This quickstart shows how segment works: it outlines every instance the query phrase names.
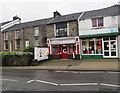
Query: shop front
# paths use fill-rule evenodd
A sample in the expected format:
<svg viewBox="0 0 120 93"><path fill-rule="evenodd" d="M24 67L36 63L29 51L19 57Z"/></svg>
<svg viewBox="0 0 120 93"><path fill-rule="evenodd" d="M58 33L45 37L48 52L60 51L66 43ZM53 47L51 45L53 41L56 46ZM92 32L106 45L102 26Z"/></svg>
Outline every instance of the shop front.
<svg viewBox="0 0 120 93"><path fill-rule="evenodd" d="M50 55L52 59L73 59L73 52L74 52L76 59L80 59L80 44L79 37L68 37L64 38L55 38L49 39L47 40L48 48Z"/></svg>
<svg viewBox="0 0 120 93"><path fill-rule="evenodd" d="M119 48L118 43L118 29L114 29L114 34L112 31L111 33L107 33L107 32L108 31L112 29L103 29L103 31L106 31L106 32L106 33L96 34L82 35L80 36L81 40L81 50L82 56L81 54L82 59L96 59L111 58L118 58L118 46ZM98 32L102 30L101 28L101 30L97 30L99 31L96 30ZM112 30L113 32L113 28Z"/></svg>

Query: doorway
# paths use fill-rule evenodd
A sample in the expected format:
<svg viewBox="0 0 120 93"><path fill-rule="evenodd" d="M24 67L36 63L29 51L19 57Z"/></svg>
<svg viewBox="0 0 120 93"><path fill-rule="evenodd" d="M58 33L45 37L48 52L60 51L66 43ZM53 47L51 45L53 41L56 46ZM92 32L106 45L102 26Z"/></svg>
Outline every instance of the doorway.
<svg viewBox="0 0 120 93"><path fill-rule="evenodd" d="M118 57L117 46L117 37L104 37L103 40L103 57L106 58L117 58Z"/></svg>
<svg viewBox="0 0 120 93"><path fill-rule="evenodd" d="M68 54L68 52L67 54L68 50L67 45L62 45L62 59L67 59L68 57L67 58Z"/></svg>

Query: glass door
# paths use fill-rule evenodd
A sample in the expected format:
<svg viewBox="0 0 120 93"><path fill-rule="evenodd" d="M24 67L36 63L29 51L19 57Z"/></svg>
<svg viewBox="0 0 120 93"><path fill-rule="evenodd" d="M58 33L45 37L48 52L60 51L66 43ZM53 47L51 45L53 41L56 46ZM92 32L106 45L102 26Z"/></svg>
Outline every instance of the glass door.
<svg viewBox="0 0 120 93"><path fill-rule="evenodd" d="M118 54L117 56L117 42L116 37L108 37L106 38L107 37L103 38L103 54L104 58L117 58Z"/></svg>

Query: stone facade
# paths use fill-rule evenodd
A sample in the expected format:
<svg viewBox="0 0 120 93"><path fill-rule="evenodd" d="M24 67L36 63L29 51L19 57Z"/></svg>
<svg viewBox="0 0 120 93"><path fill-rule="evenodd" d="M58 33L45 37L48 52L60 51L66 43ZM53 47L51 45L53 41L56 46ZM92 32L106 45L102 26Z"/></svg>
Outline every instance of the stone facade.
<svg viewBox="0 0 120 93"><path fill-rule="evenodd" d="M69 36L78 36L79 35L78 30L78 25L77 21L71 21L73 22L68 22L69 26Z"/></svg>
<svg viewBox="0 0 120 93"><path fill-rule="evenodd" d="M70 26L67 27L67 30L69 30L69 35L66 37L71 37L78 36L79 35L78 30L78 25L77 21L71 21L66 23ZM49 24L51 25L47 25L47 34L46 32L47 38L56 38L55 34L56 32L55 33L56 29L54 25L57 25L55 24Z"/></svg>
<svg viewBox="0 0 120 93"><path fill-rule="evenodd" d="M4 41L5 43L4 37L4 33L7 31L3 32L2 33L2 38L3 36L2 43L2 50L4 51L11 51L9 50L14 51L24 51L26 48L26 41L29 41L29 46L33 47L36 46L35 43L36 38L38 40L38 44L40 44L38 46L44 47L42 46L47 46L46 41L46 26L38 26L39 28L39 35L36 37L34 35L34 27L31 27L19 29L20 33L20 38L18 39L16 39L15 34L17 30L8 31L8 41L7 39L8 43L8 49L6 50L4 48ZM19 40L20 40L20 48L18 49L14 48L16 47L16 41ZM10 49L11 47L12 49L13 50Z"/></svg>
<svg viewBox="0 0 120 93"><path fill-rule="evenodd" d="M54 38L55 37L54 32L54 24L49 24L51 25L47 25L46 32L46 37L49 38Z"/></svg>

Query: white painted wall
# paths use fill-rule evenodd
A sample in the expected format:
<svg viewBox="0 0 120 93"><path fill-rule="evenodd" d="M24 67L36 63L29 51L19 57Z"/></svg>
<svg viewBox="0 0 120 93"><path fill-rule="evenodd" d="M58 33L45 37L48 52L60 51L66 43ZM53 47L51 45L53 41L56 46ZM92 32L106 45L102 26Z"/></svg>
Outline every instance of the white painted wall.
<svg viewBox="0 0 120 93"><path fill-rule="evenodd" d="M120 16L108 16L103 18L104 22L104 26L100 29L111 28L118 28L118 21L120 20ZM80 25L79 30L79 35L81 35L81 31L84 31L89 30L89 31L94 29L92 26L92 20L90 19L87 19L79 21L80 24L79 27ZM120 21L119 24L120 26Z"/></svg>
<svg viewBox="0 0 120 93"><path fill-rule="evenodd" d="M120 59L120 34L118 37L118 56Z"/></svg>

